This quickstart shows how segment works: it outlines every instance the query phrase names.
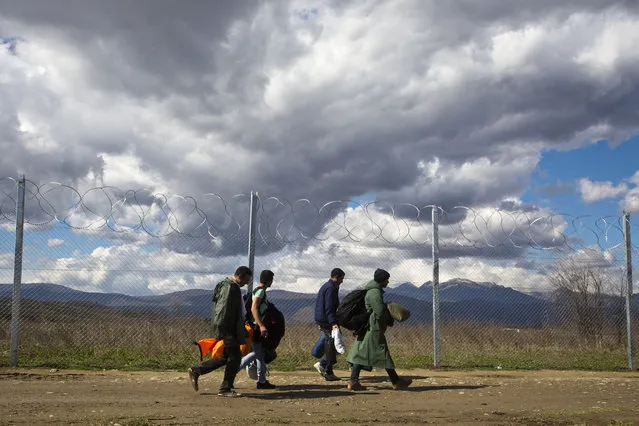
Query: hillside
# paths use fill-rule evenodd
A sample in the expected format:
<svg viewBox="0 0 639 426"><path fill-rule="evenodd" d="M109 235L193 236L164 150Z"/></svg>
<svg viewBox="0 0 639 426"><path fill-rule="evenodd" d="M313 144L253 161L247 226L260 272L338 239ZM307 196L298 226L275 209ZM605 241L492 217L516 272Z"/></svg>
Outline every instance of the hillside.
<svg viewBox="0 0 639 426"><path fill-rule="evenodd" d="M457 279L440 284L440 316L442 323L466 322L498 324L509 327L538 327L561 320L569 308L566 301L557 302L551 295L536 297L493 283L479 283L467 280ZM157 316L191 316L206 318L210 317L212 290L193 289L152 296L133 296L111 293L83 292L55 284L39 283L23 285L22 292L23 306L28 306L34 300L51 303L49 311L68 310L74 312L81 311L85 315L107 315L106 308L116 312L128 312L137 316L147 315L151 318ZM432 284L428 282L418 287L408 282L387 290L385 300L397 302L411 311L412 315L408 323L432 323ZM285 315L289 323L314 322L315 295L277 289L269 290L269 298ZM620 301L609 297L606 300L606 317L619 318ZM11 284L1 284L0 289L0 299L10 304L12 289ZM342 291L341 298L348 292Z"/></svg>

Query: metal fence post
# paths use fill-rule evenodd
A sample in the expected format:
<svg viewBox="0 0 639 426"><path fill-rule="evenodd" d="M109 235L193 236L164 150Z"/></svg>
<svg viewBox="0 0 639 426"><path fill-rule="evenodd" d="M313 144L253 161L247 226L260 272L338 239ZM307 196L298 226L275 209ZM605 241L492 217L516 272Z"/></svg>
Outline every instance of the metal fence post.
<svg viewBox="0 0 639 426"><path fill-rule="evenodd" d="M623 218L624 222L624 231L626 266L626 282L627 286L626 291L626 314L627 336L627 345L628 367L631 371L635 369L635 354L633 333L632 326L633 317L632 312L633 281L632 274L632 250L630 228L630 215L628 212L624 212Z"/></svg>
<svg viewBox="0 0 639 426"><path fill-rule="evenodd" d="M25 195L25 176L23 175L18 182L16 209L16 232L15 243L14 266L14 276L12 300L11 332L10 351L10 367L16 367L18 362L18 355L20 320L21 288L22 280L23 248L24 213Z"/></svg>
<svg viewBox="0 0 639 426"><path fill-rule="evenodd" d="M248 253L248 265L253 272L254 277L257 274L254 270L255 246L255 236L257 223L256 222L256 217L258 206L257 204L258 200L258 193L251 191L250 200L250 209L249 230ZM252 278L248 285L248 292L252 293L254 280Z"/></svg>
<svg viewBox="0 0 639 426"><path fill-rule="evenodd" d="M433 296L433 345L434 367L440 367L440 323L439 325L440 313L439 284L439 247L438 224L438 218L439 214L437 205L432 208L432 227L433 233L432 250L433 272L432 270Z"/></svg>

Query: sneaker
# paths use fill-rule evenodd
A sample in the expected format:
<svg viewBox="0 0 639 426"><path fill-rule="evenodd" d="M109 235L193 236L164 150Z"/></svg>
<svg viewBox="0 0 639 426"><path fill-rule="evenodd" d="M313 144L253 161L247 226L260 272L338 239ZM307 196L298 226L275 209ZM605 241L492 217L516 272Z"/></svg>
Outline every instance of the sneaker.
<svg viewBox="0 0 639 426"><path fill-rule="evenodd" d="M246 371L247 375L251 380L255 380L255 382L258 378L257 371L257 367L255 363L252 363L246 366Z"/></svg>
<svg viewBox="0 0 639 426"><path fill-rule="evenodd" d="M197 392L199 389L198 382L199 376L200 374L193 369L193 367L192 367L188 369L189 378L193 389Z"/></svg>
<svg viewBox="0 0 639 426"><path fill-rule="evenodd" d="M408 388L412 382L412 379L408 378L400 378L397 383L393 384L392 386L394 390L400 390Z"/></svg>
<svg viewBox="0 0 639 426"><path fill-rule="evenodd" d="M325 373L324 377L326 381L338 381L342 380L338 377L332 372L330 373Z"/></svg>
<svg viewBox="0 0 639 426"><path fill-rule="evenodd" d="M276 389L276 385L271 384L268 380L263 383L258 382L256 387L258 388L256 389Z"/></svg>
<svg viewBox="0 0 639 426"><path fill-rule="evenodd" d="M314 365L314 367L322 377L325 377L326 373L326 371L324 367L322 366L320 362L316 362Z"/></svg>
<svg viewBox="0 0 639 426"><path fill-rule="evenodd" d="M242 395L241 393L234 391L236 390L230 389L232 390L221 390L218 392L218 396L229 397L241 397Z"/></svg>
<svg viewBox="0 0 639 426"><path fill-rule="evenodd" d="M366 389L361 385L361 384L359 381L349 381L348 385L347 386L348 391L361 391Z"/></svg>

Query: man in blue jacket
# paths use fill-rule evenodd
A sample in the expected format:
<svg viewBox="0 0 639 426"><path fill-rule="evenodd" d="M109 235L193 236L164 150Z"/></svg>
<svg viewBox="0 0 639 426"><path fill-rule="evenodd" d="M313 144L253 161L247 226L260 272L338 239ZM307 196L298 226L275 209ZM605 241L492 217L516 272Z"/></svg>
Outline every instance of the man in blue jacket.
<svg viewBox="0 0 639 426"><path fill-rule="evenodd" d="M334 381L341 380L333 373L333 366L336 362L336 351L333 339L331 335L333 329L339 329L336 313L339 303L339 286L343 282L345 275L344 271L339 268L334 268L331 272L331 277L320 289L316 300L315 313L315 322L319 326L321 333L319 338L312 350L312 355L317 358L322 358L314 366L319 373L328 381Z"/></svg>

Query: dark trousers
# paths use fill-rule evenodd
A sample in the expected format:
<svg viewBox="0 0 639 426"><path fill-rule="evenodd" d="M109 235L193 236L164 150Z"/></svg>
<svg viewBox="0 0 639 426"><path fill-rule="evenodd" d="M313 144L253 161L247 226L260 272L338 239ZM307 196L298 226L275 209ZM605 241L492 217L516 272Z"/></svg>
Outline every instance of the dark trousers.
<svg viewBox="0 0 639 426"><path fill-rule="evenodd" d="M234 386L234 381L238 371L241 362L241 358L240 346L236 338L224 338L224 347L222 357L218 358L212 358L202 362L200 365L193 367L194 370L201 375L209 373L225 365L224 377L220 387L220 391L230 391Z"/></svg>
<svg viewBox="0 0 639 426"><path fill-rule="evenodd" d="M331 333L333 332L330 330L321 329L321 334L312 351L312 355L317 358L321 357L320 361L320 365L325 369L326 373L331 374L333 373L333 366L337 361L336 357L337 353Z"/></svg>
<svg viewBox="0 0 639 426"><path fill-rule="evenodd" d="M354 382L359 380L359 376L362 369L362 366L358 364L353 364L351 370L351 375L350 379ZM386 371L390 379L392 384L396 384L398 382L399 378L398 374L397 374L395 369L386 369Z"/></svg>

